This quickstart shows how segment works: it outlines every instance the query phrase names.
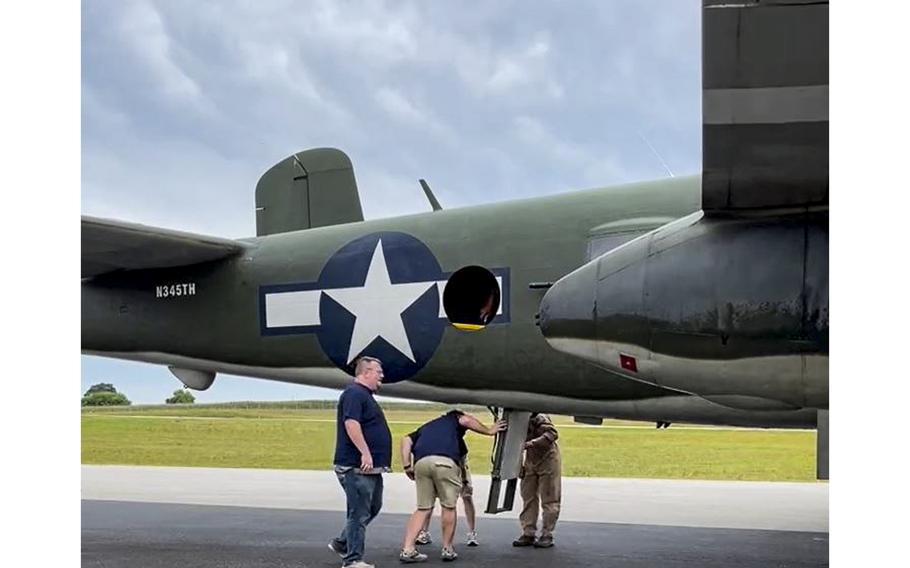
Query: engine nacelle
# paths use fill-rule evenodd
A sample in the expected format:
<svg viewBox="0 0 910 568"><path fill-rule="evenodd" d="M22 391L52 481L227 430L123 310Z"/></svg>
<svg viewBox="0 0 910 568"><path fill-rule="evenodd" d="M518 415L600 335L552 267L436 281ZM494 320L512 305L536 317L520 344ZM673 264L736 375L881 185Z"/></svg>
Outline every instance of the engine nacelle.
<svg viewBox="0 0 910 568"><path fill-rule="evenodd" d="M668 224L595 259L556 282L542 300L540 314L541 330L552 347L627 377L694 394L728 406L753 410L770 410L805 407L828 408L828 212L769 218L704 218L700 212Z"/></svg>

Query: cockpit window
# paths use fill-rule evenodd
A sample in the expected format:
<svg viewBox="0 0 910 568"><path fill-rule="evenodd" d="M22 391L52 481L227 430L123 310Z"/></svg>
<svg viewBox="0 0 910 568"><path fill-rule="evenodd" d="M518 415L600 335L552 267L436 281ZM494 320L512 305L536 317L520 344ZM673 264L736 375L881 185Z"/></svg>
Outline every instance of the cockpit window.
<svg viewBox="0 0 910 568"><path fill-rule="evenodd" d="M586 260L591 260L598 257L643 234L643 231L630 231L632 232L615 233L600 235L592 237L588 240L587 256Z"/></svg>

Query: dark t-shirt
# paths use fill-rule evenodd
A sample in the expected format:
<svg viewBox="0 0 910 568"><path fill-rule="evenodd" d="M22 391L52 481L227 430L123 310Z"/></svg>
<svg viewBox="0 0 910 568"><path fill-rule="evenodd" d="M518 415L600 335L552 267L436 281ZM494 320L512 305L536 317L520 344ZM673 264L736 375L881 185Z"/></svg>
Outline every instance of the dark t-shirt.
<svg viewBox="0 0 910 568"><path fill-rule="evenodd" d="M468 452L463 440L466 428L460 425L459 418L463 413L461 411L453 410L442 416L424 424L417 430L409 434L413 444L412 449L415 463L424 457L432 455L449 457L457 462Z"/></svg>
<svg viewBox="0 0 910 568"><path fill-rule="evenodd" d="M344 425L345 420L352 419L360 423L364 437L373 459L374 468L391 467L392 447L392 437L382 410L367 387L357 383L353 383L344 390L339 400L337 409L336 442L334 465L359 467L361 463L361 454L348 435Z"/></svg>

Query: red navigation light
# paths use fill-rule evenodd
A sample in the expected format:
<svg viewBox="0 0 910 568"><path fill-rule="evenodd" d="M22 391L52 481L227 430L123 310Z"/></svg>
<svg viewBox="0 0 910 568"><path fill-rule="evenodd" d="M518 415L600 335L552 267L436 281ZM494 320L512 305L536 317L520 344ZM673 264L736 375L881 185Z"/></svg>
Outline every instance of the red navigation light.
<svg viewBox="0 0 910 568"><path fill-rule="evenodd" d="M635 357L623 354L620 354L620 363L622 368L629 371L637 373L637 363Z"/></svg>

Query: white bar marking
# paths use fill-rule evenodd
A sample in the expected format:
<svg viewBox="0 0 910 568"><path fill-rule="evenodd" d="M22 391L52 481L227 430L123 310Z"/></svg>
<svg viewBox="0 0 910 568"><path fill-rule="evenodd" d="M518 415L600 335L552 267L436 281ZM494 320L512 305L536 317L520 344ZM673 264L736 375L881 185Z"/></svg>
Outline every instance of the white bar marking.
<svg viewBox="0 0 910 568"><path fill-rule="evenodd" d="M301 326L311 326L320 324L319 311L319 301L322 290L303 291L273 293L265 295L266 309L266 328Z"/></svg>
<svg viewBox="0 0 910 568"><path fill-rule="evenodd" d="M272 328L320 325L319 308L321 290L269 293L265 295L266 309L266 328ZM443 304L443 295L447 280L436 281L439 298L439 310L438 317L447 318ZM502 276L496 276L496 280L500 290L500 298L502 298ZM496 315L500 315L504 312L501 300Z"/></svg>

